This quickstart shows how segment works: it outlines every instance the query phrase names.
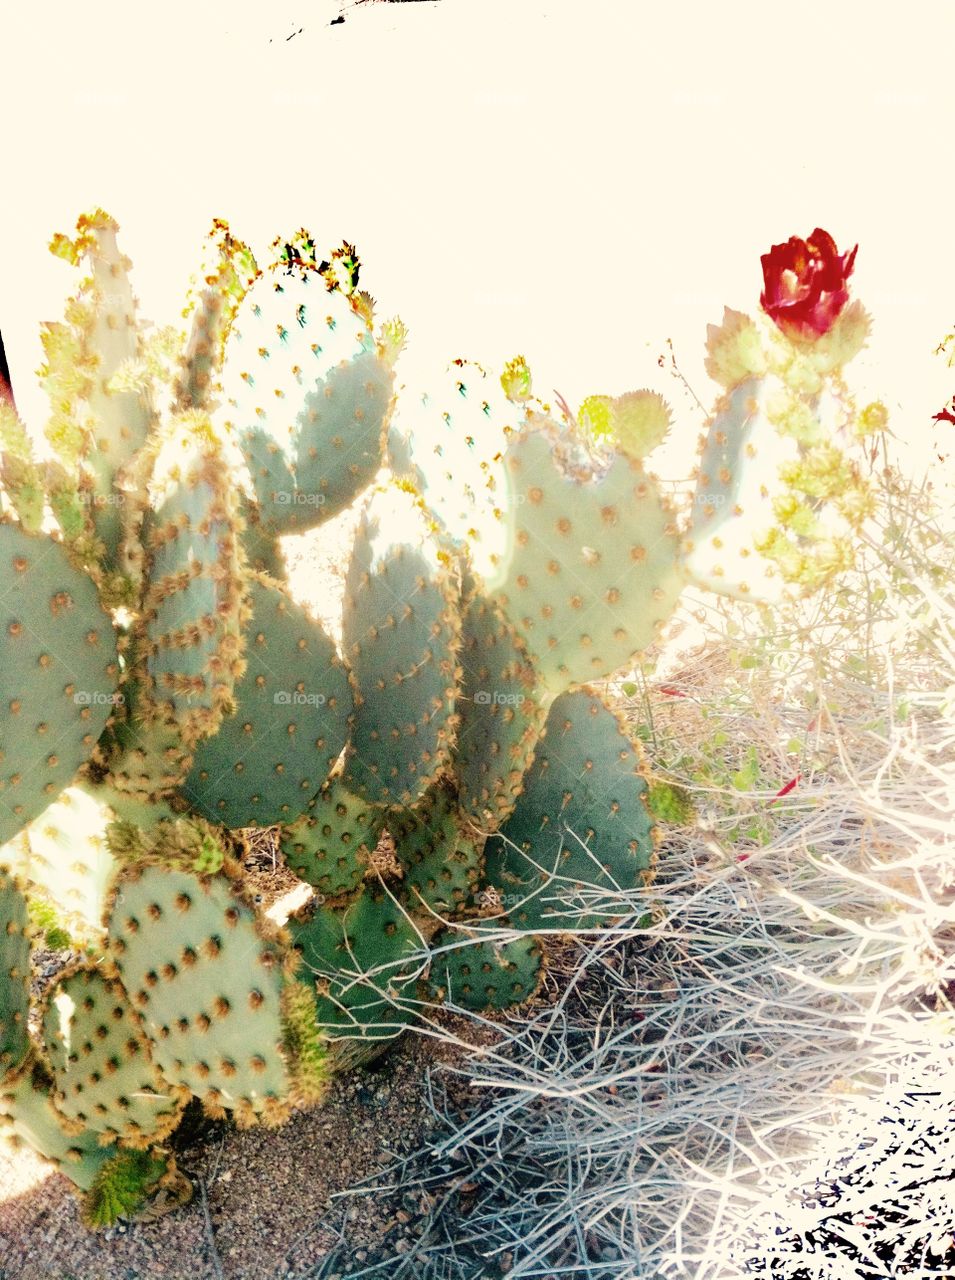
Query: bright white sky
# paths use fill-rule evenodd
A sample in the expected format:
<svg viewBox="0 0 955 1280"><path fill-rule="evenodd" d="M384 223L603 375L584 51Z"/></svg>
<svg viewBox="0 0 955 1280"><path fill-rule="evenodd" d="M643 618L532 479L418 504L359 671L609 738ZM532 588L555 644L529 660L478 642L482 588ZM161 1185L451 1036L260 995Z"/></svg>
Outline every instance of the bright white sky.
<svg viewBox="0 0 955 1280"><path fill-rule="evenodd" d="M723 304L755 310L761 283L759 255L774 243L822 225L843 249L860 242L854 290L876 318L872 346L852 368L859 386L886 399L905 447L930 458L931 416L955 391L955 375L932 350L955 321L949 109L955 10L949 0L882 8L867 2L673 1L663 4L602 0L459 0L346 8L346 23L330 27L339 1L163 0L162 4L47 2L42 8L5 4L0 22L4 179L0 211L0 321L23 413L36 424L45 421L45 401L27 376L41 362L38 322L59 316L74 273L44 249L53 230L69 231L83 208L100 203L118 219L145 315L161 324L174 318L211 217L222 216L260 252L276 233L307 225L322 243L351 238L365 261L363 284L412 329L406 377L462 354L495 366L519 351L529 358L541 395L556 387L574 404L591 391L617 393L649 383L668 396L678 412L674 476L695 439L700 418L656 359L670 336L684 372L709 408L714 392L702 369L706 323L720 320Z"/></svg>

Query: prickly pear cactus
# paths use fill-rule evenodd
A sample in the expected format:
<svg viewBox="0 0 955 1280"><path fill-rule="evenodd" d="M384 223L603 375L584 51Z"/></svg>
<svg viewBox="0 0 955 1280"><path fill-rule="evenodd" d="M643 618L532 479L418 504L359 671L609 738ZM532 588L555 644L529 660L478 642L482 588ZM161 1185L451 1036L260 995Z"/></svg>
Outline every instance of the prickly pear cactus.
<svg viewBox="0 0 955 1280"><path fill-rule="evenodd" d="M83 275L63 321L44 326L42 382L52 398L45 460L16 410L7 369L0 370L0 1129L29 1142L85 1191L85 1219L94 1227L138 1213L151 1195L176 1204L190 1193L167 1144L187 1100L241 1125L280 1123L293 1107L321 1102L331 1074L379 1051L439 1001L483 1014L531 1001L546 971L548 936L598 928L622 913L641 920L658 848L638 741L596 686L657 643L687 582L744 598L817 586L837 572L870 502L859 468L833 436L857 420L841 369L866 340L866 313L840 293L769 287L759 321L731 311L708 336L708 369L722 390L701 446L691 511L682 510L650 468L673 415L656 391L588 397L577 413L541 402L520 356L497 377L476 363L454 359L423 392L400 385L401 321L376 322L353 245L323 255L307 231L274 242L264 263L216 220L179 327L146 332L113 219L96 209L50 247ZM359 505L338 630L326 631L296 600L285 577L290 541L354 504ZM90 953L47 985L30 1035L30 917L53 917ZM296 906L259 907L237 855L254 837L299 877ZM796 264L835 248L819 230Z"/></svg>

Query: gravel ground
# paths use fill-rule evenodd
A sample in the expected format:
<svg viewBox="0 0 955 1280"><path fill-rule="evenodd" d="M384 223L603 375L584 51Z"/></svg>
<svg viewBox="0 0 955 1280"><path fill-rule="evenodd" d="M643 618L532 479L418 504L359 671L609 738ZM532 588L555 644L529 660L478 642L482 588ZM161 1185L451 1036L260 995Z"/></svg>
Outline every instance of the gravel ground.
<svg viewBox="0 0 955 1280"><path fill-rule="evenodd" d="M95 1234L83 1227L69 1182L59 1174L44 1175L45 1165L29 1150L0 1154L0 1280L258 1280L283 1280L308 1274L347 1238L349 1260L359 1269L381 1249L406 1253L414 1248L430 1206L428 1195L406 1195L397 1203L363 1197L353 1205L333 1197L378 1174L426 1143L439 1124L428 1105L428 1072L460 1058L461 1049L409 1035L369 1068L359 1068L337 1079L324 1107L296 1113L281 1129L239 1131L225 1123L213 1123L190 1110L174 1140L178 1161L196 1187L192 1203L154 1222L122 1224ZM458 1082L453 1094L462 1113L472 1104L466 1083Z"/></svg>

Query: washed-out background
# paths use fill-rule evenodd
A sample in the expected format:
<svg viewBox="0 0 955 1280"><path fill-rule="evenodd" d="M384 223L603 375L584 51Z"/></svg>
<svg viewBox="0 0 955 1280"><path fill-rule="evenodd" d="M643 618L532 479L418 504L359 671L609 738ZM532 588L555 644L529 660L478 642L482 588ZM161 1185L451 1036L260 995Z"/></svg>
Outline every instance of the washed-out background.
<svg viewBox="0 0 955 1280"><path fill-rule="evenodd" d="M495 367L517 352L528 357L541 396L558 389L575 407L584 396L651 385L669 397L677 426L659 465L665 479L687 474L701 412L660 360L670 338L680 369L708 409L716 392L703 373L705 325L720 320L724 304L753 311L761 285L759 255L775 243L823 226L842 250L861 244L851 288L875 317L870 347L850 368L853 390L886 401L907 462L917 470L949 451L953 426L931 421L955 390L955 374L933 350L955 321L955 254L951 241L953 182L946 138L955 14L948 0L880 10L864 3L643 3L638 0L449 0L392 4L335 0L73 4L53 0L42 7L4 5L0 28L3 164L0 203L0 322L22 415L42 427L47 406L32 374L41 361L38 322L59 317L76 274L45 251L49 236L98 203L118 219L144 316L162 325L175 319L212 217L225 217L262 257L273 236L307 226L323 246L349 238L363 255L363 281L386 314L401 313L412 336L398 376L416 385L452 357L465 356Z"/></svg>

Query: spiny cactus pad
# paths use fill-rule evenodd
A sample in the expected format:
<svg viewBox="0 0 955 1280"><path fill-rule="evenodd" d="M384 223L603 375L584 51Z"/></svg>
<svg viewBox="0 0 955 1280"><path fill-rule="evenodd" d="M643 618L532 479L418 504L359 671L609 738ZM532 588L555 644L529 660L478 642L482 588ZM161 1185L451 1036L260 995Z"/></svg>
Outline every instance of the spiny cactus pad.
<svg viewBox="0 0 955 1280"><path fill-rule="evenodd" d="M82 965L61 975L45 996L42 1023L43 1040L55 1082L54 1103L59 1114L78 1131L92 1129L101 1134L101 1142L144 1148L166 1136L177 1124L182 1107L189 1098L188 1090L167 1085L151 1058L149 1042L138 1027L136 1015L121 984L92 965Z"/></svg>
<svg viewBox="0 0 955 1280"><path fill-rule="evenodd" d="M227 343L222 385L228 401L224 412L245 453L263 525L273 533L301 532L340 512L372 480L381 464L384 425L392 394L393 373L377 353L369 322L340 289L330 289L323 273L303 264L282 269L275 267L250 290Z"/></svg>
<svg viewBox="0 0 955 1280"><path fill-rule="evenodd" d="M115 1145L101 1145L99 1132L90 1128L79 1133L69 1133L52 1102L50 1081L38 1064L26 1069L8 1086L0 1086L0 1132L6 1131L16 1140L23 1141L57 1166L75 1185L84 1190L91 1188L100 1170L119 1151Z"/></svg>
<svg viewBox="0 0 955 1280"><path fill-rule="evenodd" d="M310 976L316 986L318 1023L333 1037L367 1036L372 1039L387 1039L399 1034L414 1015L414 1008L405 1002L414 1000L419 963L412 957L422 947L422 939L403 907L382 887L367 887L357 899L341 910L320 906L309 919L305 914L288 922L294 945L301 956L298 974L301 981Z"/></svg>
<svg viewBox="0 0 955 1280"><path fill-rule="evenodd" d="M446 780L439 780L415 806L392 811L388 817L388 828L395 842L397 860L404 869L404 898L410 911L419 911L423 907L442 916L465 904L471 897L480 872L483 838L465 822L459 808L455 791Z"/></svg>
<svg viewBox="0 0 955 1280"><path fill-rule="evenodd" d="M119 818L149 826L161 817L172 817L172 811L169 804L191 763L191 755L185 752L174 717L154 718L154 709L143 696L141 687L133 678L122 685L123 704L109 732L98 742L97 755L104 773L97 792Z"/></svg>
<svg viewBox="0 0 955 1280"><path fill-rule="evenodd" d="M131 1001L143 1018L143 1026L153 1043L153 1056L167 1081L187 1087L215 1113L229 1108L243 1124L263 1115L268 1119L282 1116L288 1074L281 1049L283 1034L281 1014L282 958L278 945L267 937L254 912L237 895L226 875L199 876L171 867L140 865L125 869L118 880L109 922L110 946Z"/></svg>
<svg viewBox="0 0 955 1280"><path fill-rule="evenodd" d="M188 342L182 356L180 373L176 387L177 408L212 409L217 390L216 381L221 369L226 341L239 305L258 273L254 257L247 245L233 237L226 222L216 218L207 238L206 252L209 260L203 262L183 315L192 315L192 326Z"/></svg>
<svg viewBox="0 0 955 1280"><path fill-rule="evenodd" d="M343 620L345 656L351 667L355 692L355 712L344 777L349 788L378 804L413 804L449 763L454 730L460 620L457 579L430 537L427 522L418 502L407 491L393 485L377 492L363 516L346 580Z"/></svg>
<svg viewBox="0 0 955 1280"><path fill-rule="evenodd" d="M230 483L224 455L206 415L192 412L173 421L159 449L153 474L154 504L143 534L149 554L149 585L145 597L140 645L146 656L146 686L157 709L156 718L175 720L186 747L213 733L233 705L233 688L242 668L241 628L245 619L244 564L237 529L237 499Z"/></svg>
<svg viewBox="0 0 955 1280"><path fill-rule="evenodd" d="M562 695L554 701L523 792L512 815L498 834L490 837L485 848L486 880L499 893L503 909L514 926L527 929L593 928L608 918L587 905L591 899L643 885L652 869L655 857L652 821L646 803L647 784L637 743L630 740L616 714L592 690L582 689Z"/></svg>
<svg viewBox="0 0 955 1280"><path fill-rule="evenodd" d="M657 638L684 585L675 519L639 460L617 453L606 463L592 457L553 421L535 415L509 447L505 460L510 492L502 517L508 531L508 548L488 582L488 591L522 635L537 664L542 680L556 694L571 685L608 676Z"/></svg>
<svg viewBox="0 0 955 1280"><path fill-rule="evenodd" d="M539 985L542 969L542 951L540 943L532 936L497 942L476 939L466 945L449 945L463 941L467 934L460 930L447 929L436 935L431 944L437 953L432 962L429 985L434 997L469 1010L502 1010L524 1002L534 995Z"/></svg>
<svg viewBox="0 0 955 1280"><path fill-rule="evenodd" d="M246 629L245 673L235 689L236 713L223 722L216 736L197 745L191 771L181 792L195 810L207 818L233 828L293 821L300 816L329 774L344 745L352 699L347 677L333 644L320 625L279 586L263 574L250 577L251 618Z"/></svg>
<svg viewBox="0 0 955 1280"><path fill-rule="evenodd" d="M494 512L503 502L506 485L501 457L523 417L523 411L507 401L500 385L479 364L458 359L449 364L437 387L417 395L399 396L388 437L389 462L394 475L410 481L427 502L445 536L459 548L466 545L479 573L485 573L495 557L503 554L505 533Z"/></svg>
<svg viewBox="0 0 955 1280"><path fill-rule="evenodd" d="M460 660L463 674L459 700L460 720L454 754L454 770L462 810L483 829L495 829L512 812L545 720L549 697L539 684L535 667L515 629L504 619L499 609L478 592L465 607Z"/></svg>
<svg viewBox="0 0 955 1280"><path fill-rule="evenodd" d="M44 811L72 779L91 752L111 712L118 673L115 633L109 618L101 607L92 580L71 564L64 549L46 537L30 535L12 524L0 522L0 802L0 845Z"/></svg>
<svg viewBox="0 0 955 1280"><path fill-rule="evenodd" d="M77 265L85 257L91 271L68 306L68 324L47 326L45 379L53 402L53 416L47 431L63 460L69 463L79 456L91 482L92 513L97 535L106 549L105 565L117 568L117 555L123 535L125 495L122 486L123 470L145 441L155 415L146 389L114 388L109 384L125 363L139 358L141 341L135 314L136 304L127 274L132 263L119 252L116 239L118 224L100 209L78 219L76 240L57 235L50 246L54 253Z"/></svg>
<svg viewBox="0 0 955 1280"><path fill-rule="evenodd" d="M360 884L384 824L384 814L366 801L355 796L336 776L329 780L310 804L307 813L294 823L281 829L280 846L290 869L328 898L353 891Z"/></svg>
<svg viewBox="0 0 955 1280"><path fill-rule="evenodd" d="M11 876L0 869L0 1080L16 1071L22 1064L29 1048L28 1023L30 979L30 947L28 929L28 913L26 899Z"/></svg>

